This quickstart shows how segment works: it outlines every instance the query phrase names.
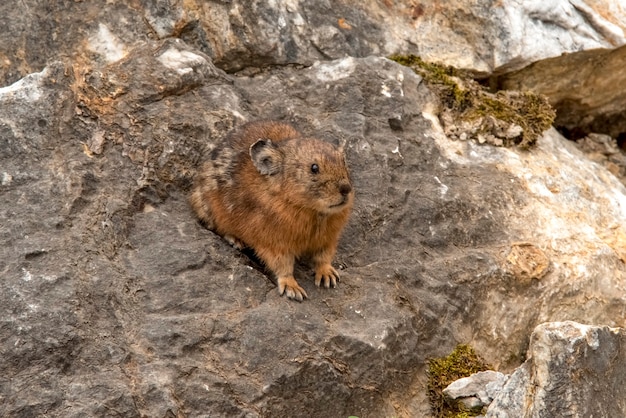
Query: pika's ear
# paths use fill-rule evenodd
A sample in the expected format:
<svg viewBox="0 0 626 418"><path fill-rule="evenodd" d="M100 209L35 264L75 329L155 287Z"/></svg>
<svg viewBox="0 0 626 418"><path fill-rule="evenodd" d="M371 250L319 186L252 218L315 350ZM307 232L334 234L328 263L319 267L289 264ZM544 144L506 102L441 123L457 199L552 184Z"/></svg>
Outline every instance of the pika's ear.
<svg viewBox="0 0 626 418"><path fill-rule="evenodd" d="M249 153L254 165L261 175L274 175L281 171L283 159L283 155L276 145L270 139L259 139L249 147Z"/></svg>

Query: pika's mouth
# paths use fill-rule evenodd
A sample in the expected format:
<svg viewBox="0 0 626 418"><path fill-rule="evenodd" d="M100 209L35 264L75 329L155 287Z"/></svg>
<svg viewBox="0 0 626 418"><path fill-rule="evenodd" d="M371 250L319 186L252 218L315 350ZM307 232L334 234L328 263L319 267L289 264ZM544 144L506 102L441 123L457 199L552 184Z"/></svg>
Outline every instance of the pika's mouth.
<svg viewBox="0 0 626 418"><path fill-rule="evenodd" d="M344 196L340 202L335 204L330 205L329 208L329 209L333 209L338 208L345 205L348 201L348 197L346 196Z"/></svg>

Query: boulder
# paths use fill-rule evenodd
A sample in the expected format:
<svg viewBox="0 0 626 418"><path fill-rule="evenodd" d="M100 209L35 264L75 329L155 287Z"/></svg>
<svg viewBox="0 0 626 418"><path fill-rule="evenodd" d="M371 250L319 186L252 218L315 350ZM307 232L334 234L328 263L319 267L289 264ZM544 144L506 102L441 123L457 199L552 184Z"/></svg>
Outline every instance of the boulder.
<svg viewBox="0 0 626 418"><path fill-rule="evenodd" d="M476 408L481 408L489 405L501 390L509 377L499 372L489 370L475 373L470 376L456 380L443 390L443 394L451 399L462 401L469 409Z"/></svg>
<svg viewBox="0 0 626 418"><path fill-rule="evenodd" d="M229 77L213 67L210 58L176 40L149 42L131 51L126 59L87 73L56 63L0 91L3 150L1 161L2 281L1 384L2 415L94 416L114 410L128 416L173 414L227 416L288 416L295 410L328 416L357 415L426 414L424 361L447 353L459 342L471 341L491 364L516 367L533 325L552 319L585 317L619 327L623 280L623 185L555 132L549 130L531 152L446 139L436 117L437 99L410 69L382 58L346 58L302 69L280 68L263 74ZM195 168L210 145L242 121L267 118L290 121L305 131L332 141L344 141L358 196L354 212L340 245L336 263L344 268L338 290L316 289L305 265L296 272L311 299L301 304L282 298L256 263L198 224L185 201ZM518 309L532 302L536 309Z"/></svg>
<svg viewBox="0 0 626 418"><path fill-rule="evenodd" d="M626 415L626 403L624 399L624 386L625 382L623 353L626 342L626 334L623 329L585 325L569 321L540 324L532 333L529 349L529 358L520 368L516 370L492 403L487 412L486 418L565 416L599 416L604 417Z"/></svg>
<svg viewBox="0 0 626 418"><path fill-rule="evenodd" d="M541 322L573 320L624 327L626 189L609 171L589 159L554 129L547 130L530 151L448 139L438 117L443 103L414 71L374 54L398 51L401 40L381 41L422 21L434 25L435 5L411 6L375 1L358 7L339 2L331 8L303 2L251 2L249 10L234 2L60 3L23 2L0 6L3 25L0 101L0 416L294 416L427 416L425 364L428 358L445 356L459 343L471 343L490 364L509 372L523 362L532 330ZM357 195L353 215L341 240L335 264L341 268L342 280L336 290L316 289L307 265L298 266L296 276L311 298L300 304L281 297L258 263L198 224L186 201L197 168L209 150L235 126L257 118L291 122L305 133L344 144ZM600 45L621 40L582 30L573 44L584 45L587 34ZM494 70L470 52L461 56L475 72ZM473 22L458 6L440 6L446 15ZM423 43L422 50L434 55L439 47ZM394 11L393 24L384 23L386 11Z"/></svg>
<svg viewBox="0 0 626 418"><path fill-rule="evenodd" d="M556 124L568 137L576 139L592 132L607 134L614 138L623 137L623 101L614 85L621 85L622 46L626 41L624 30L626 18L623 8L607 1L497 2L422 2L366 1L356 5L352 2L298 1L169 1L141 2L133 5L116 1L99 4L87 2L58 2L51 4L25 0L17 4L0 4L0 21L4 29L0 36L0 85L8 85L31 73L40 72L49 61L64 60L80 71L99 69L127 57L132 50L150 41L171 38L180 39L207 56L222 70L252 74L270 66L281 65L311 66L317 61L326 61L345 57L388 56L395 54L416 54L426 60L462 68L500 88L534 91L548 96L558 112Z"/></svg>
<svg viewBox="0 0 626 418"><path fill-rule="evenodd" d="M176 36L211 57L219 68L232 72L274 65L296 64L308 66L319 60L411 53L428 60L470 70L482 76L520 69L536 61L569 53L600 48L614 48L625 43L626 12L617 3L599 0L519 2L508 0L495 3L466 1L443 3L435 1L407 2L369 0L363 2L282 0L270 2L256 0L208 1L145 1L134 3L110 1L103 4L90 2L66 2L44 3L33 0L24 0L17 4L7 3L0 5L0 23L4 29L0 35L0 84L7 85L30 73L41 71L47 62L69 57L75 63L105 65L124 58L137 44Z"/></svg>
<svg viewBox="0 0 626 418"><path fill-rule="evenodd" d="M314 61L340 58L347 56L388 55L401 52L419 55L428 60L466 69L485 75L518 69L538 60L567 53L598 48L610 48L625 44L626 13L621 7L602 1L578 1L526 2L504 1L495 3L464 1L451 3L432 1L415 2L367 1L357 4L347 1L283 1L272 2L235 0L231 2L190 2L185 9L189 17L196 20L197 32L203 34L201 45L219 67L231 71L237 71L253 65L264 66L271 63L311 65Z"/></svg>

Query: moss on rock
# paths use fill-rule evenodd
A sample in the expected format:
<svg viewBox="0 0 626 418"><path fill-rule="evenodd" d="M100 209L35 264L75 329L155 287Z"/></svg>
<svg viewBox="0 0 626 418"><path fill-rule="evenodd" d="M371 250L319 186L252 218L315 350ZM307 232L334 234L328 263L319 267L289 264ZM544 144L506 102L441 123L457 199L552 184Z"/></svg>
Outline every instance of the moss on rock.
<svg viewBox="0 0 626 418"><path fill-rule="evenodd" d="M480 143L487 143L498 146L511 146L516 145L522 148L528 148L534 145L543 132L551 126L556 115L545 97L530 92L508 91L491 92L470 77L469 73L447 66L425 62L420 57L412 55L397 55L389 58L410 68L422 77L441 98L443 106L440 116L445 133L452 139L473 139Z"/></svg>
<svg viewBox="0 0 626 418"><path fill-rule="evenodd" d="M428 387L429 397L434 418L463 418L478 415L480 411L476 413L464 409L463 405L455 401L447 399L442 391L451 383L461 378L466 377L481 371L489 370L490 368L475 352L471 346L460 344L448 356L439 358L433 358L428 361Z"/></svg>

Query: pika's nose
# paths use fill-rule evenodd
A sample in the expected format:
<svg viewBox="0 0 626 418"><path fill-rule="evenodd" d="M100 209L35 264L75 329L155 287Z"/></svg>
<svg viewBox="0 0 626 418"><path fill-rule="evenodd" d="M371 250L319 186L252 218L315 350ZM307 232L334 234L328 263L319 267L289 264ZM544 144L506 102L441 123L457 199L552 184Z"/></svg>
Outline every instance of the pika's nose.
<svg viewBox="0 0 626 418"><path fill-rule="evenodd" d="M343 196L347 196L352 190L352 186L348 183L341 183L339 187L339 191Z"/></svg>

